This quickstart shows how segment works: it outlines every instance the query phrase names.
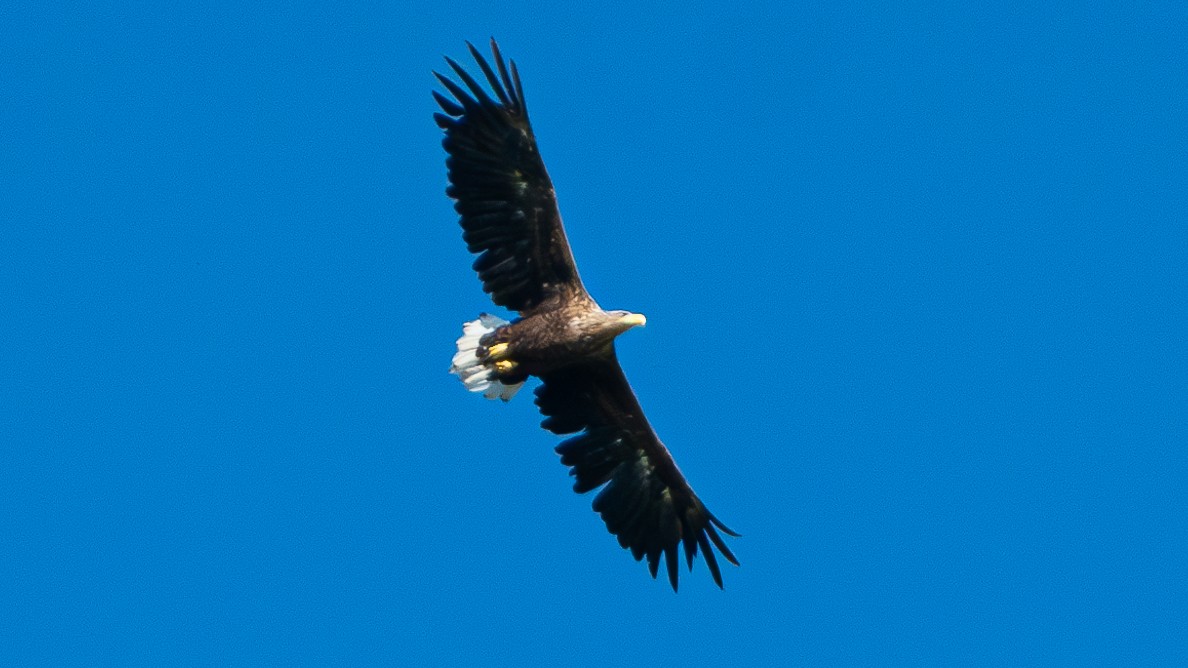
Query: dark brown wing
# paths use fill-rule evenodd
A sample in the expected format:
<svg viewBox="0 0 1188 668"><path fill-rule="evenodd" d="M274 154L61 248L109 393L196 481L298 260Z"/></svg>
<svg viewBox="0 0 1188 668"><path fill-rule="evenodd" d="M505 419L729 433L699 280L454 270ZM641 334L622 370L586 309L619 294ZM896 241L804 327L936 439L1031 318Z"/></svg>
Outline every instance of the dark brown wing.
<svg viewBox="0 0 1188 668"><path fill-rule="evenodd" d="M447 162L449 180L448 195L453 198L470 252L480 253L473 266L495 304L520 312L530 311L554 294L585 295L563 228L552 184L536 147L515 62L511 62L510 73L493 39L491 44L498 75L473 46L467 43L495 98L453 60L445 59L466 88L440 74L434 73L455 99L432 93L444 112L435 114L436 123L446 131L443 144L449 155Z"/></svg>
<svg viewBox="0 0 1188 668"><path fill-rule="evenodd" d="M730 563L739 564L716 530L737 536L708 511L693 491L644 416L615 356L608 361L575 367L541 377L544 383L536 391L536 403L546 417L541 426L557 434L578 433L556 447L563 463L571 467L576 492L583 493L605 485L592 503L622 547L629 548L637 561L646 556L652 576L656 578L660 556L664 555L671 585L676 591L678 578L678 549L682 544L690 570L699 546L717 586L722 587L721 573L711 543Z"/></svg>

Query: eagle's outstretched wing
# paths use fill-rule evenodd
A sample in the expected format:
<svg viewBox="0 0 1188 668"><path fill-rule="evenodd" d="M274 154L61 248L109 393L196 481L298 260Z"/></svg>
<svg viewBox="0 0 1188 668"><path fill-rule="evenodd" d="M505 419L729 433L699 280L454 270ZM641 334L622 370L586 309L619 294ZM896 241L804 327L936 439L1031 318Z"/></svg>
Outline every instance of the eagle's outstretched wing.
<svg viewBox="0 0 1188 668"><path fill-rule="evenodd" d="M494 99L452 59L445 59L466 88L435 72L444 87L454 96L454 101L434 91L433 95L445 113L435 113L435 121L447 133L442 143L450 156L447 160L450 185L446 193L453 198L470 252L480 253L473 266L495 304L524 314L555 295L586 298L563 228L552 184L536 146L514 60L508 69L493 39L491 44L498 75L472 44L467 44L491 88Z"/></svg>
<svg viewBox="0 0 1188 668"><path fill-rule="evenodd" d="M636 561L646 556L652 576L656 577L661 554L665 557L669 580L675 591L678 580L678 550L682 545L690 570L699 546L716 584L722 588L721 574L711 542L731 564L739 564L717 531L737 536L708 511L684 478L674 461L649 424L613 353L609 360L586 364L543 376L543 385L536 390L536 404L546 417L541 426L557 434L578 433L555 448L576 479L574 490L582 493L604 486L593 501L594 510L600 513L609 531L617 536L621 546L630 549Z"/></svg>

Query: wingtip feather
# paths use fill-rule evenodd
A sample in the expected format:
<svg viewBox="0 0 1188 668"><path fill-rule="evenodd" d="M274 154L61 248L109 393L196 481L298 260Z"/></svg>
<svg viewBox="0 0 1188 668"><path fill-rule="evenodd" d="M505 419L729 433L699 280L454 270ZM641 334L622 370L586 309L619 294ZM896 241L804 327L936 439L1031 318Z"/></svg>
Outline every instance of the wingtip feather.
<svg viewBox="0 0 1188 668"><path fill-rule="evenodd" d="M446 55L445 59L458 76L466 85L470 89L474 96L482 106L494 106L494 102L483 88L471 75L455 61ZM485 65L485 61L482 60L480 55L475 51L476 58L477 58L481 67Z"/></svg>
<svg viewBox="0 0 1188 668"><path fill-rule="evenodd" d="M735 537L740 537L743 535L732 530L725 525L715 516L711 513L707 513L709 517L710 522L720 530L728 535Z"/></svg>
<svg viewBox="0 0 1188 668"><path fill-rule="evenodd" d="M676 546L671 546L665 550L666 562L666 566L668 573L669 581L674 592L678 592L679 558Z"/></svg>
<svg viewBox="0 0 1188 668"><path fill-rule="evenodd" d="M448 115L456 117L461 115L465 112L464 107L449 99L443 95L436 91L432 91L432 95L437 102ZM438 73L434 72L435 76Z"/></svg>
<svg viewBox="0 0 1188 668"><path fill-rule="evenodd" d="M736 566L740 565L737 559L714 528L713 525L706 525L706 532L713 543L727 560L732 564Z"/></svg>
<svg viewBox="0 0 1188 668"><path fill-rule="evenodd" d="M703 533L698 537L698 541L701 547L704 558L715 583L720 589L724 589L720 568L716 558L705 534Z"/></svg>

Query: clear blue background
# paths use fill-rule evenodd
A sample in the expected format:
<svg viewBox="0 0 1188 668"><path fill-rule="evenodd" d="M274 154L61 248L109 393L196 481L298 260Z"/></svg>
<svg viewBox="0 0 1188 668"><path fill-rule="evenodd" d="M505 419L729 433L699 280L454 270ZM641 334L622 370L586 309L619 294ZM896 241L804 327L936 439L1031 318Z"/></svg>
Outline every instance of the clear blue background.
<svg viewBox="0 0 1188 668"><path fill-rule="evenodd" d="M147 3L67 10L5 8L0 17L0 569L0 663L31 664L660 665L1188 662L1185 310L1188 203L1188 14L1183 3L1009 3L982 10L951 3L721 3L689 5L446 2L354 4L313 9L237 3L175 8ZM494 34L517 63L585 281L604 307L644 311L650 324L623 337L619 354L650 418L709 507L743 534L719 592L700 561L675 595L616 545L558 463L528 395L504 405L468 394L446 370L462 322L487 309L449 203L429 72Z"/></svg>

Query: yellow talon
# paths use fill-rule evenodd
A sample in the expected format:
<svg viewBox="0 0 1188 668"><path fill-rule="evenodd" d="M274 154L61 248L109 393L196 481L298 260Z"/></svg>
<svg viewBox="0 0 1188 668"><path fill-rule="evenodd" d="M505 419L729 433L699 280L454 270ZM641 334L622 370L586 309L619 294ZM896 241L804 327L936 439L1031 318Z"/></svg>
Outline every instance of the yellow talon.
<svg viewBox="0 0 1188 668"><path fill-rule="evenodd" d="M507 373L513 370L517 366L514 362L506 360L502 360L495 363L495 368L498 372L503 373Z"/></svg>
<svg viewBox="0 0 1188 668"><path fill-rule="evenodd" d="M504 343L497 343L488 348L488 357L496 359L502 357L508 348L508 344Z"/></svg>

